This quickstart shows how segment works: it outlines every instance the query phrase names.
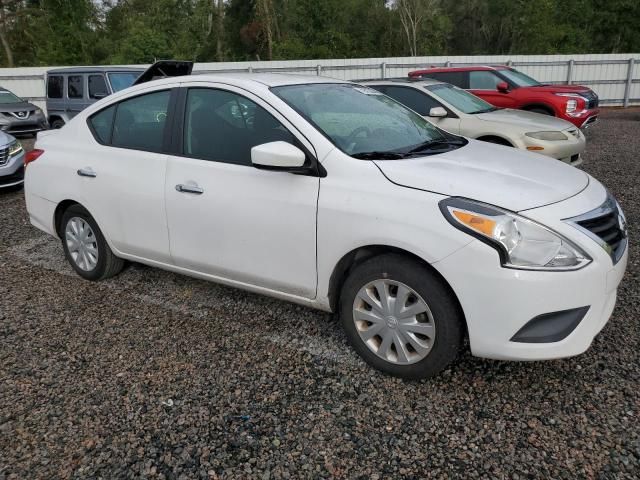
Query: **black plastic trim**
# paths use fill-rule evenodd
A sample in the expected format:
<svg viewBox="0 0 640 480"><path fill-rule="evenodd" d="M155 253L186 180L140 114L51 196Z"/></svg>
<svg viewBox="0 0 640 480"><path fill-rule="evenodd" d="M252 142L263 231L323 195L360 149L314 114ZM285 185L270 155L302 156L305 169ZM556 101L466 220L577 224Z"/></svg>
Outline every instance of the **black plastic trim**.
<svg viewBox="0 0 640 480"><path fill-rule="evenodd" d="M585 306L577 308L547 313L536 316L525 324L510 340L511 342L524 343L553 343L561 341L571 334L580 323L590 308L589 306Z"/></svg>

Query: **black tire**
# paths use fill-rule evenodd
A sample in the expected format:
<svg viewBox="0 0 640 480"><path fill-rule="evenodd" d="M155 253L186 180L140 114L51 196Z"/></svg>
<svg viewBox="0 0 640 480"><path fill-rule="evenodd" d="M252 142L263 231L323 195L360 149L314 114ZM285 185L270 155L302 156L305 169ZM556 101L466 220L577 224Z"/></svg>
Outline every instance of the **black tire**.
<svg viewBox="0 0 640 480"><path fill-rule="evenodd" d="M464 339L464 319L456 299L450 290L438 276L420 263L398 254L385 254L368 260L354 268L350 273L343 286L340 301L340 318L349 343L360 356L371 366L385 373L407 379L422 379L434 376L454 361L462 348ZM354 320L353 309L355 299L362 287L379 278L403 283L419 294L429 307L435 324L436 334L430 352L422 359L414 363L403 365L391 362L380 357L370 349L360 337Z"/></svg>
<svg viewBox="0 0 640 480"><path fill-rule="evenodd" d="M60 235L67 260L78 274L87 280L96 281L107 279L118 274L124 268L124 260L114 255L97 224L93 218L85 208L77 204L69 207L62 216L60 227ZM95 267L90 270L84 270L78 266L71 255L65 236L66 227L70 220L77 217L88 223L94 234L98 252L98 258Z"/></svg>
<svg viewBox="0 0 640 480"><path fill-rule="evenodd" d="M535 108L530 108L526 110L529 111L529 112L541 114L549 116L554 116L556 115L552 112L546 109L537 107L533 107Z"/></svg>
<svg viewBox="0 0 640 480"><path fill-rule="evenodd" d="M65 124L64 120L60 119L61 118L56 118L50 122L50 128L53 129L58 129L62 128Z"/></svg>

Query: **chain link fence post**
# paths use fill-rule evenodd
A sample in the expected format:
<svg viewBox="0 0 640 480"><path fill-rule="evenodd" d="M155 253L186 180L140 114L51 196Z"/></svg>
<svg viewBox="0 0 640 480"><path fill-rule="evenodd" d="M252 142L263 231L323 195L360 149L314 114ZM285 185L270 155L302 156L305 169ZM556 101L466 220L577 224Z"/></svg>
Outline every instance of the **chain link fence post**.
<svg viewBox="0 0 640 480"><path fill-rule="evenodd" d="M386 63L384 62L382 62L380 67L381 69L381 79L386 79Z"/></svg>
<svg viewBox="0 0 640 480"><path fill-rule="evenodd" d="M568 62L567 67L567 84L571 85L573 81L573 75L574 59L570 59Z"/></svg>

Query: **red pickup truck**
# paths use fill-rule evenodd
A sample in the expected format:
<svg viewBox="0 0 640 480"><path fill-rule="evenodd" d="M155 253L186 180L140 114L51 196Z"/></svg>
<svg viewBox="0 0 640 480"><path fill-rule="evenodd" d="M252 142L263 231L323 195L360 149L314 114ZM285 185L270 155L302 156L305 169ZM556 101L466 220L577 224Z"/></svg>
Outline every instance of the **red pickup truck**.
<svg viewBox="0 0 640 480"><path fill-rule="evenodd" d="M599 114L598 103L598 96L588 87L576 85L557 85L543 84L521 72L507 66L471 66L469 67L451 67L423 69L410 72L409 76L415 78L431 78L458 86L467 90L498 107L521 109L554 116L567 120L580 128L586 127L595 122Z"/></svg>

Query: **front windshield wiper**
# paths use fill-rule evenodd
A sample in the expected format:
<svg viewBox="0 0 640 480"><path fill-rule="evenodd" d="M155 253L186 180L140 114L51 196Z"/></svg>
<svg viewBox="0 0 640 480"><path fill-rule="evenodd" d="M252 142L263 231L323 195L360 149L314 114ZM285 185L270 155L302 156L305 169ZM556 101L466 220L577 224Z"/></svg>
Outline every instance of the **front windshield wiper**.
<svg viewBox="0 0 640 480"><path fill-rule="evenodd" d="M406 158L407 155L402 153L389 151L372 151L370 152L363 152L352 154L351 153L351 157L358 159L371 160L379 159L380 160L389 160Z"/></svg>
<svg viewBox="0 0 640 480"><path fill-rule="evenodd" d="M471 114L479 114L492 112L501 109L498 107L493 106L488 108L472 112L469 113Z"/></svg>
<svg viewBox="0 0 640 480"><path fill-rule="evenodd" d="M445 145L448 146L461 146L466 144L466 141L461 139L448 139L445 138L441 139L430 140L421 144L410 150L407 153L411 154L425 151L435 149L434 147Z"/></svg>

